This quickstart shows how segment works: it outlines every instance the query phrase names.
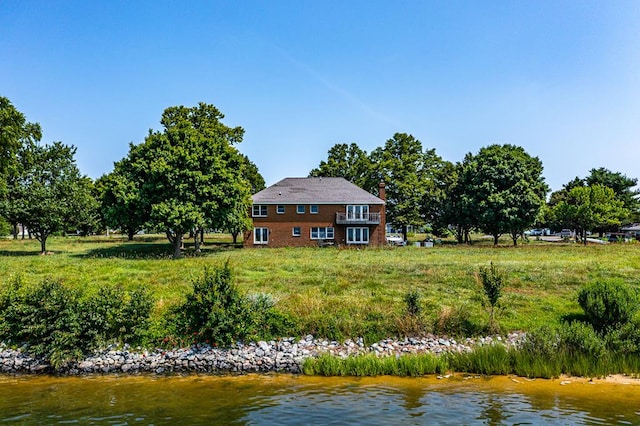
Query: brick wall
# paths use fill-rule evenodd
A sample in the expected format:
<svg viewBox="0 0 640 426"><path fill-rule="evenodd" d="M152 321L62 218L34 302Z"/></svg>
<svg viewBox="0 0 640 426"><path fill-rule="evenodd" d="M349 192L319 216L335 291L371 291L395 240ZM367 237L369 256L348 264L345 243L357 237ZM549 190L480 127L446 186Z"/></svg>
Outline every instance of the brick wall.
<svg viewBox="0 0 640 426"><path fill-rule="evenodd" d="M336 225L335 221L337 212L346 213L346 205L318 205L318 214L310 214L310 205L305 205L305 214L297 214L297 206L286 204L284 214L277 214L277 205L267 205L267 217L252 217L254 228L269 228L269 239L268 244L254 244L253 230L246 232L244 236L244 247L291 247L318 246L318 240L311 239L311 227L334 227L334 237L333 242L342 246L346 246L346 229L349 225ZM353 225L356 226L369 228L369 246L379 246L385 244L385 218L384 205L372 205L368 208L370 213L381 213L381 220L379 225ZM293 227L300 227L300 236L293 236Z"/></svg>

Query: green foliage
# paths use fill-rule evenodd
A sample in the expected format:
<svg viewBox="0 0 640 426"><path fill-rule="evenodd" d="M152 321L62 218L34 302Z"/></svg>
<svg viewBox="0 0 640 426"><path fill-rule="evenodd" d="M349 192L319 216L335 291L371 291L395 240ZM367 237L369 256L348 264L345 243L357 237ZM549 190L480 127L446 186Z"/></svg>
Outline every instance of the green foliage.
<svg viewBox="0 0 640 426"><path fill-rule="evenodd" d="M490 306L489 331L496 331L496 326L494 322L495 309L498 305L499 300L502 294L503 287L505 286L506 276L505 272L495 267L492 261L489 268L485 267L480 268L479 275L483 288L484 294Z"/></svg>
<svg viewBox="0 0 640 426"><path fill-rule="evenodd" d="M20 278L13 278L0 295L0 340L27 345L28 351L47 360L56 369L70 361L76 360L89 351L97 348L109 340L125 343L133 343L138 342L146 326L146 322L154 302L146 291L135 291L130 295L121 289L103 288L95 295L83 295L80 290L67 287L58 281L46 280L35 286L31 287L24 285Z"/></svg>
<svg viewBox="0 0 640 426"><path fill-rule="evenodd" d="M420 292L416 289L412 289L406 293L403 298L405 305L405 310L408 315L414 316L418 316L422 313L421 298Z"/></svg>
<svg viewBox="0 0 640 426"><path fill-rule="evenodd" d="M368 191L374 191L378 186L378 182L374 176L373 167L371 160L365 151L359 148L356 143L347 144L343 143L332 146L328 152L328 157L326 161L321 161L318 168L313 169L309 174L310 177L342 177L360 187Z"/></svg>
<svg viewBox="0 0 640 426"><path fill-rule="evenodd" d="M481 149L476 155L468 154L460 166L458 188L461 193L459 207L464 212L465 218L474 220L472 225L479 227L494 237L494 244L497 245L499 236L508 232L511 236L515 245L519 236L534 223L544 202L548 188L542 175L542 162L536 157L531 157L522 147L507 144L503 145L492 145Z"/></svg>
<svg viewBox="0 0 640 426"><path fill-rule="evenodd" d="M145 214L150 226L166 230L166 234L173 247L174 258L179 257L184 234L192 230L211 229L223 229L229 225L228 215L248 214L251 186L259 186L260 182L246 157L242 156L234 145L241 142L244 131L241 127L231 128L221 123L224 115L212 105L201 103L193 108L178 106L165 109L161 121L163 131L150 132L143 143L137 146L131 145L126 162L131 173L124 182L133 181L136 202ZM242 222L236 216L233 221L234 227Z"/></svg>
<svg viewBox="0 0 640 426"><path fill-rule="evenodd" d="M599 228L607 228L620 225L623 219L628 216L629 210L624 207L624 202L618 199L611 188L596 184L592 186L576 186L566 194L566 198L558 202L553 208L552 212L556 223L564 227L574 228L578 230L580 234L586 237L585 232L591 230ZM586 245L586 238L582 239Z"/></svg>
<svg viewBox="0 0 640 426"><path fill-rule="evenodd" d="M638 310L638 297L635 291L623 282L616 280L604 280L591 283L582 288L578 296L578 302L586 314L588 321L592 324L596 331L602 332L611 330L629 322Z"/></svg>
<svg viewBox="0 0 640 426"><path fill-rule="evenodd" d="M275 309L273 300L268 296L263 295L250 298L243 296L233 283L231 270L227 261L222 267L213 269L205 268L203 275L193 282L193 292L187 296L186 302L175 309L174 313L176 320L177 334L188 342L196 343L200 342L224 345L229 345L240 340L255 340L259 338L270 338L290 330L293 326L293 322L286 316Z"/></svg>
<svg viewBox="0 0 640 426"><path fill-rule="evenodd" d="M476 347L472 352L458 353L447 353L450 368L458 372L465 372L489 375L506 374L512 371L510 354L504 345L498 344L493 344Z"/></svg>
<svg viewBox="0 0 640 426"><path fill-rule="evenodd" d="M404 355L397 357L379 357L370 354L340 358L325 354L315 358L306 358L301 369L305 375L334 376L370 376L391 375L403 377L418 377L430 374L440 374L446 372L448 367L446 358L432 354Z"/></svg>
<svg viewBox="0 0 640 426"><path fill-rule="evenodd" d="M452 336L473 336L478 335L486 330L474 321L471 316L470 307L466 304L460 304L453 307L444 306L439 311L437 316L434 321L433 327L434 333Z"/></svg>

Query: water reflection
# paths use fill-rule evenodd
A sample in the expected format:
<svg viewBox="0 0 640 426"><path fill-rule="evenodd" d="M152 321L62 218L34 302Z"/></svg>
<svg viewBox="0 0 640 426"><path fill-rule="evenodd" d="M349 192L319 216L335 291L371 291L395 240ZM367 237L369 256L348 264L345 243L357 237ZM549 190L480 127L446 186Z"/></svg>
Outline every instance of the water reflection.
<svg viewBox="0 0 640 426"><path fill-rule="evenodd" d="M480 424L494 425L515 424L635 424L640 422L638 397L640 386L590 385L584 382L562 387L557 381L516 382L508 378L464 380L457 378L438 380L434 378L404 379L384 377L371 379L317 378L283 375L250 375L239 377L195 376L179 377L98 377L76 378L26 377L0 377L0 422L12 424L60 424L64 423L119 424L326 424Z"/></svg>

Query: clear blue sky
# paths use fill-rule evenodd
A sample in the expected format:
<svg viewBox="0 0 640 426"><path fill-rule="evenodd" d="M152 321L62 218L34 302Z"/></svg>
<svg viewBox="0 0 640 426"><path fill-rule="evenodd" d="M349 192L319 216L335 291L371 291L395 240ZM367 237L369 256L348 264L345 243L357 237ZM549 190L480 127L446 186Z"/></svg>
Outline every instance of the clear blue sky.
<svg viewBox="0 0 640 426"><path fill-rule="evenodd" d="M409 133L453 163L491 143L518 144L543 162L547 182L555 191L575 176L585 177L591 168L602 167L640 178L640 0L466 1L318 1L58 1L0 0L0 95L8 97L30 120L42 124L45 142L59 140L78 147L77 160L82 172L94 178L112 170L113 162L126 156L129 142L141 143L150 128L158 129L162 110L173 105L195 106L199 101L214 104L226 115L225 124L245 128L245 140L238 146L259 168L268 185L288 176L305 176L324 159L333 144L355 142L369 153L397 132Z"/></svg>

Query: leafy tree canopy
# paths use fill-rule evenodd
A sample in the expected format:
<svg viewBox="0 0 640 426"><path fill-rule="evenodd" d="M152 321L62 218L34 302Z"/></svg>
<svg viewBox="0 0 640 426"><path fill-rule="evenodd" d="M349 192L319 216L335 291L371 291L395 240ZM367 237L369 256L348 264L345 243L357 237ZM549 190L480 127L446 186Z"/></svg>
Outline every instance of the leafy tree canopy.
<svg viewBox="0 0 640 426"><path fill-rule="evenodd" d="M497 244L499 236L509 232L515 245L519 236L534 222L544 202L548 188L542 175L542 162L536 157L531 157L522 147L506 144L504 145L492 145L481 149L477 155L468 154L463 162L461 174L461 183L463 190L463 204L473 212L470 217L476 217L476 225L494 237L494 244Z"/></svg>
<svg viewBox="0 0 640 426"><path fill-rule="evenodd" d="M378 183L372 176L372 163L366 152L355 143L348 144L344 143L333 145L328 152L328 157L326 161L321 161L319 167L312 170L309 174L310 177L343 177L358 186L368 191L372 192L378 188Z"/></svg>
<svg viewBox="0 0 640 426"><path fill-rule="evenodd" d="M251 186L243 173L247 164L245 159L233 145L242 141L244 130L240 127L231 128L221 123L224 116L216 107L201 102L198 106L190 108L179 106L167 108L161 117L162 131L150 131L143 144L130 147L129 159L141 201L149 215L150 224L165 229L174 250L174 257L179 257L184 234L191 230L209 228L221 229L225 226L228 215L241 211L249 212Z"/></svg>

